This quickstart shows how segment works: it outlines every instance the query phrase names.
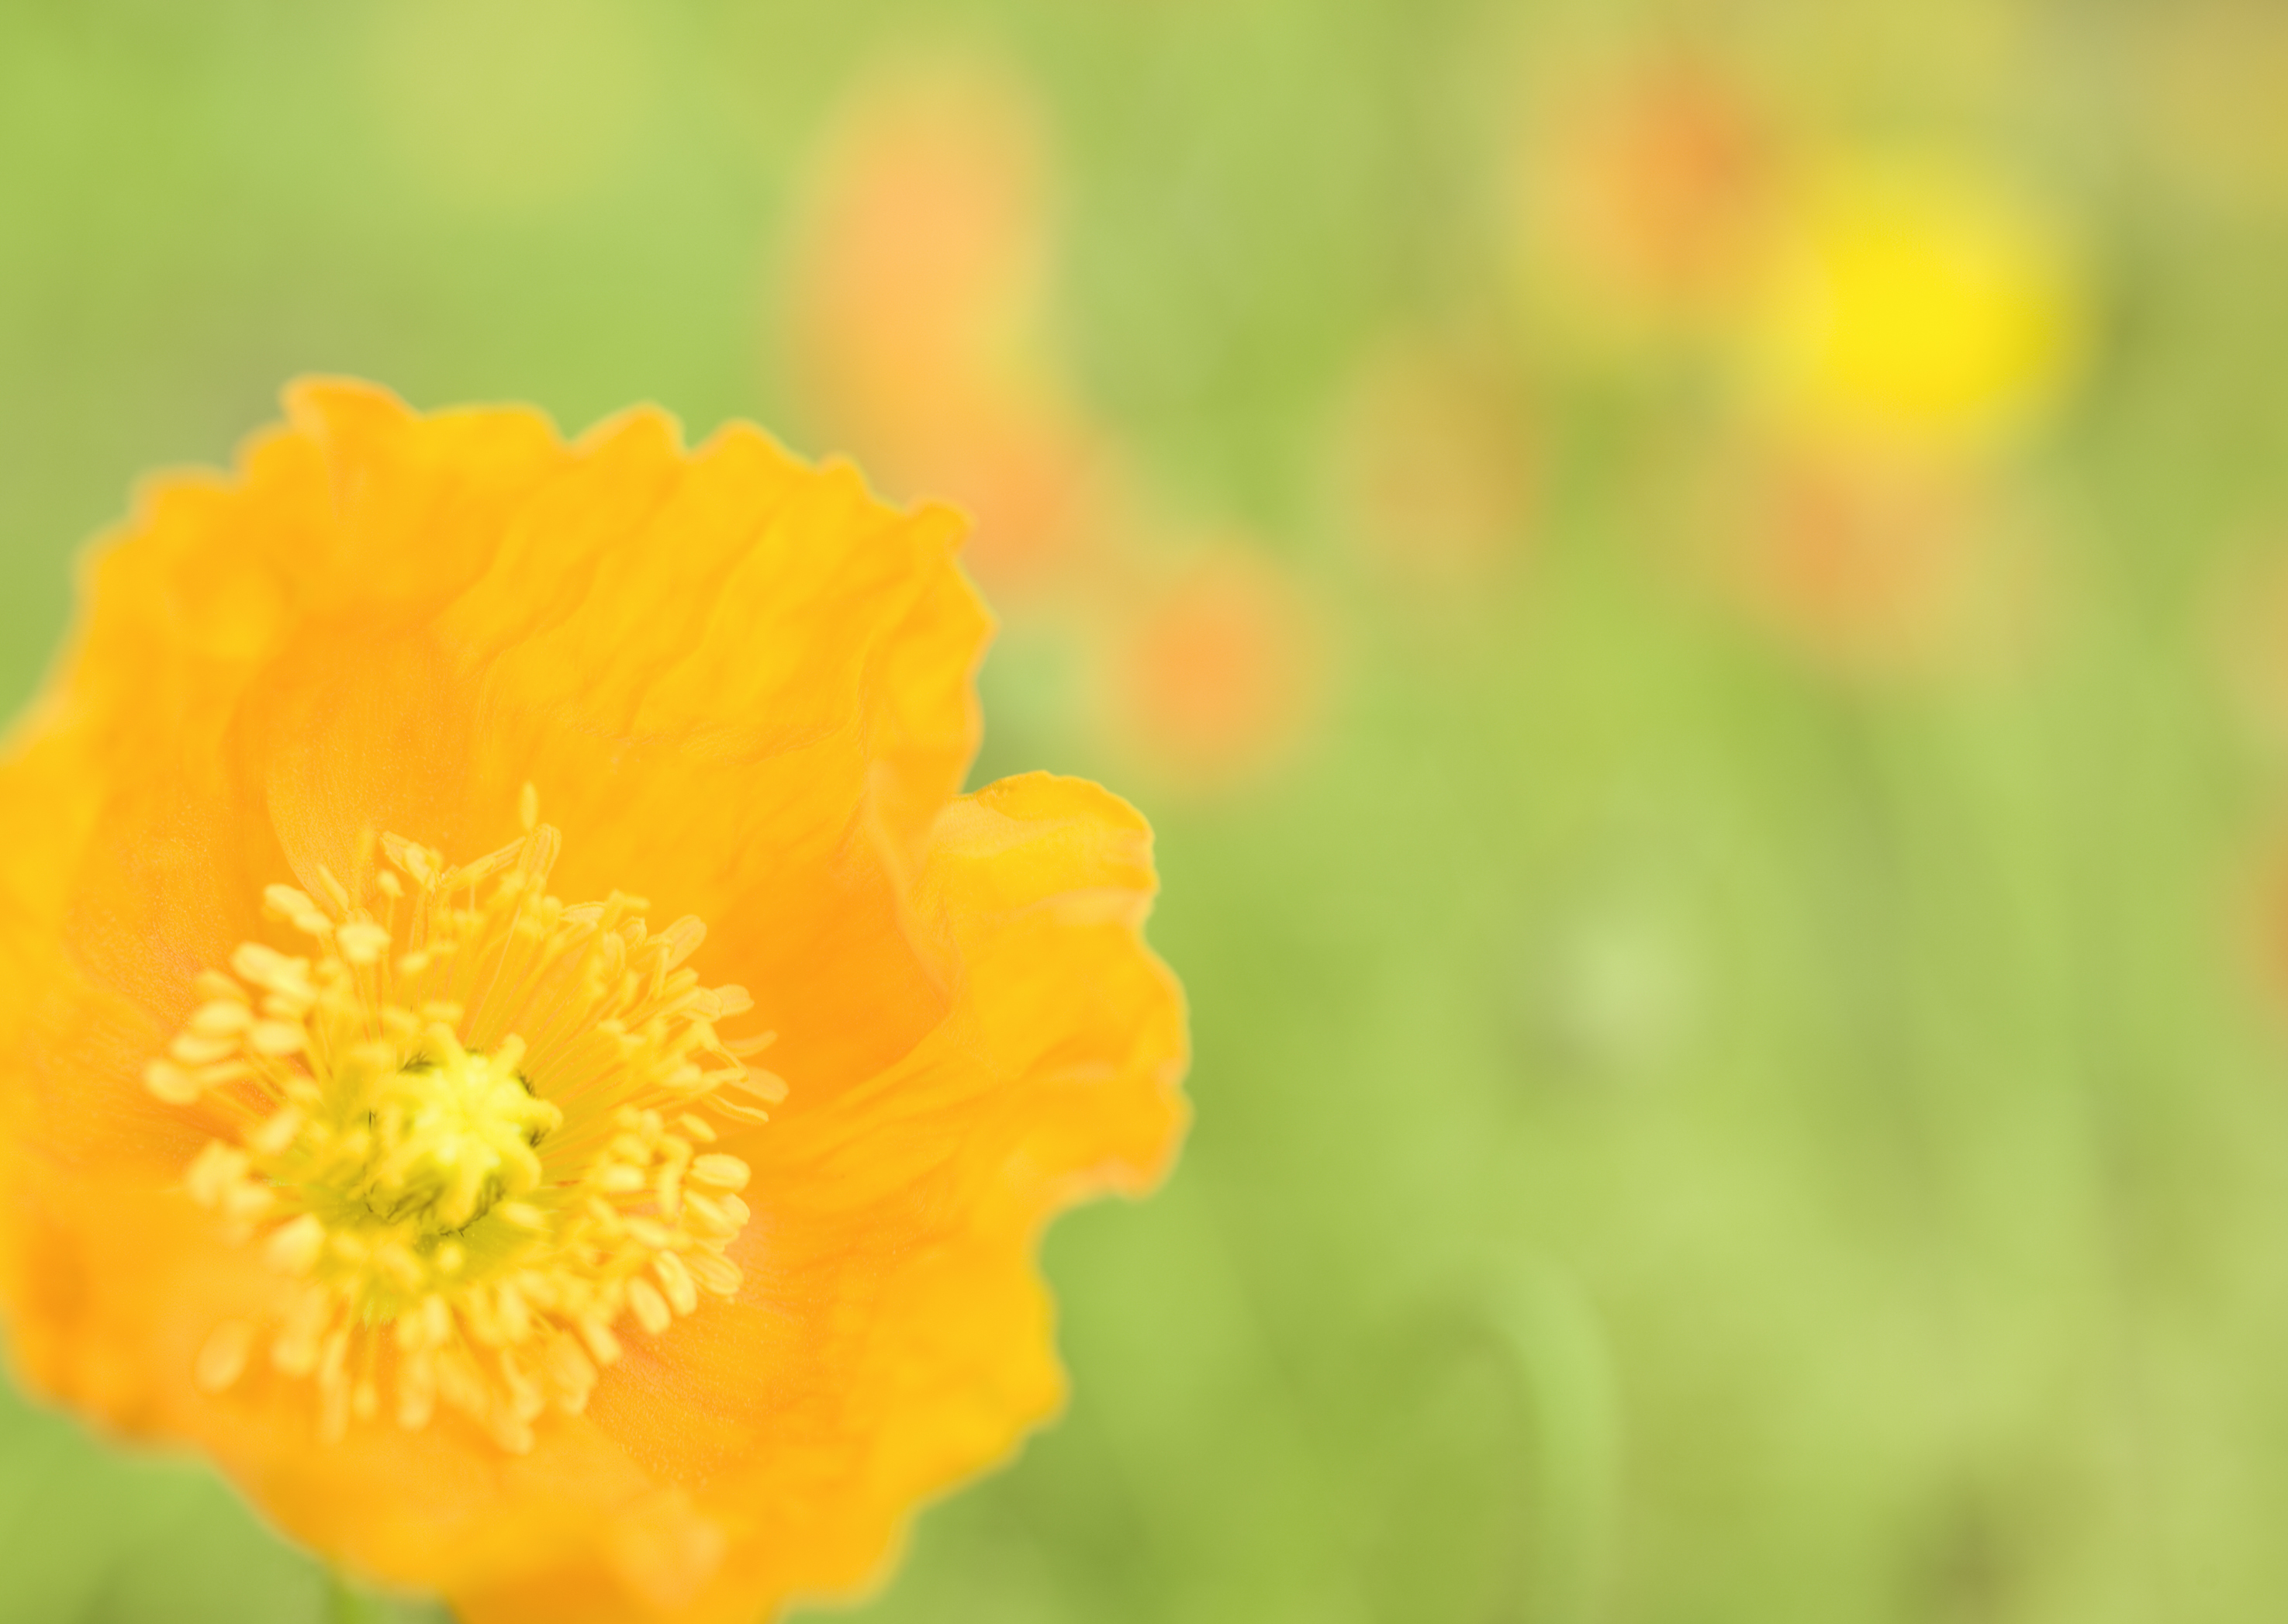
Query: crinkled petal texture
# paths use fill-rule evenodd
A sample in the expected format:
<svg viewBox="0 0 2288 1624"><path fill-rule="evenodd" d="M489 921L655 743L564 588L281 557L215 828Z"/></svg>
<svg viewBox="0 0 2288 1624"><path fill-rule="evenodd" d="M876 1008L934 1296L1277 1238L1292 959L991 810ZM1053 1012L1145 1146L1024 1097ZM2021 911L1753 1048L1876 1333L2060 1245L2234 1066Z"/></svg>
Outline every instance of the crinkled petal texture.
<svg viewBox="0 0 2288 1624"><path fill-rule="evenodd" d="M78 641L0 768L0 1283L27 1378L130 1433L196 1443L292 1533L368 1574L444 1591L470 1620L755 1619L792 1596L846 1594L870 1581L916 1500L994 1462L1061 1396L1035 1243L1050 1213L1098 1192L1142 1191L1164 1171L1183 1125L1181 994L1140 937L1153 884L1148 828L1094 785L1035 775L957 795L979 731L972 685L988 621L952 561L957 519L880 506L847 467L809 467L745 427L687 453L661 414L634 411L568 445L540 415L512 408L417 415L374 387L315 381L289 391L287 424L250 443L236 478L171 477L146 491L132 524L93 555ZM381 1419L319 1446L304 1385L258 1371L218 1398L193 1387L194 1354L215 1323L269 1299L273 1279L179 1192L185 1164L223 1124L152 1100L139 1076L193 1006L192 978L247 939L289 944L258 912L264 884L360 869L368 830L390 830L465 859L512 837L525 781L566 838L552 890L572 900L622 890L709 922L705 975L749 986L792 1094L770 1121L726 1141L754 1170L739 1296L632 1343L578 1418L549 1417L531 1454L512 1457L456 1416L409 1433Z"/></svg>

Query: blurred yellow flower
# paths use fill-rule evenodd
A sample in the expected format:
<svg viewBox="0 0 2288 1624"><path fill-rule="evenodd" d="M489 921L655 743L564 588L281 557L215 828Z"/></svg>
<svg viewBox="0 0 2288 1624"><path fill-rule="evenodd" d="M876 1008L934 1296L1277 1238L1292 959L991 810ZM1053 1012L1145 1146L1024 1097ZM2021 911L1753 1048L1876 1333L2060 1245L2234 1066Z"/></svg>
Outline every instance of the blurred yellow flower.
<svg viewBox="0 0 2288 1624"><path fill-rule="evenodd" d="M27 1378L125 1432L201 1446L287 1530L357 1572L446 1593L468 1620L750 1620L794 1595L845 1595L869 1581L915 1501L998 1459L1061 1396L1033 1244L1050 1213L1098 1192L1146 1188L1166 1166L1183 1123L1181 994L1139 933L1154 885L1147 826L1096 786L1034 774L957 795L979 730L970 683L988 619L952 562L957 520L878 504L848 467L809 468L743 425L687 454L661 413L637 409L571 444L523 408L417 415L373 387L320 382L289 392L289 423L251 443L237 477L163 479L94 561L73 651L0 766L1 1289ZM775 1032L774 1075L747 1066Z"/></svg>
<svg viewBox="0 0 2288 1624"><path fill-rule="evenodd" d="M1843 163L1805 187L1778 226L1746 333L1753 371L1768 406L1792 427L1913 453L1951 454L1988 445L2030 424L2057 400L2077 355L2083 297L2064 251L2032 211L1981 174L1939 164L1868 162Z"/></svg>

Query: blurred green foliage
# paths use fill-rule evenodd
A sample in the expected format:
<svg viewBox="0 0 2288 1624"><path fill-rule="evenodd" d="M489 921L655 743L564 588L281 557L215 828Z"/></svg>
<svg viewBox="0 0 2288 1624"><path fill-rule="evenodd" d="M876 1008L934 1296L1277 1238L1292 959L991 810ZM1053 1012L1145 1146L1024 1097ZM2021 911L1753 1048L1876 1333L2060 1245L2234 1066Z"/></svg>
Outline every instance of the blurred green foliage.
<svg viewBox="0 0 2288 1624"><path fill-rule="evenodd" d="M1039 1621L2260 1621L2288 1609L2288 1090L2254 940L2282 813L2280 760L2236 700L2219 627L2288 530L2288 188L2235 137L2170 123L2178 20L2236 28L2235 5L1499 6L1469 0L416 1L306 7L255 0L8 0L0 6L0 693L28 695L66 622L74 550L118 516L139 470L224 458L298 371L370 375L421 403L530 398L576 427L640 398L707 426L750 415L814 450L777 316L784 235L818 132L870 63L949 46L1003 59L1037 89L1061 170L1056 321L1078 390L1175 508L1245 525L1328 606L1338 673L1322 729L1286 771L1236 791L1155 791L1051 695L1021 622L987 673L987 774L1040 764L1102 773L1156 816L1167 889L1154 935L1195 1000L1198 1129L1165 1192L1066 1219L1046 1243L1076 1399L1008 1471L923 1515L907 1565L865 1618ZM1807 660L1674 561L1694 461L1717 436L1693 378L1579 365L1515 308L1502 170L1521 85L1562 76L1561 41L1641 25L1744 50L1807 121L1856 139L1940 141L2005 163L2076 225L2098 326L2077 396L2007 474L2046 538L2039 635L2016 657L1972 669L1872 679ZM198 1466L113 1453L14 1398L0 1401L0 1617L33 1620L388 1617L280 1545ZM1537 496L1514 565L1450 603L1394 593L1331 513L1323 469L1331 401L1385 331L1432 321L1481 334L1532 402Z"/></svg>

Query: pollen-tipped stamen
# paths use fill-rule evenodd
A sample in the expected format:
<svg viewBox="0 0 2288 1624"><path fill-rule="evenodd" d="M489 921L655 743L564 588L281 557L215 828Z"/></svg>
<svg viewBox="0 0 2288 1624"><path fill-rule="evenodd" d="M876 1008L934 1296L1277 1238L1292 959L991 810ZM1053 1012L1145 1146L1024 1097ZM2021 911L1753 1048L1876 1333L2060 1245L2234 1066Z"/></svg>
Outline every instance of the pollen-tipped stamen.
<svg viewBox="0 0 2288 1624"><path fill-rule="evenodd" d="M425 1427L441 1402L468 1415L512 1452L530 1447L533 1422L549 1407L576 1414L620 1351L624 1321L656 1336L710 1296L735 1296L742 1274L726 1251L747 1221L745 1163L716 1149L712 1117L757 1123L784 1085L744 1064L769 1038L724 1041L713 1024L752 1007L742 987L704 987L684 964L705 935L694 917L650 934L633 896L568 907L544 891L560 836L536 820L528 790L523 838L459 868L435 852L388 835L377 843L386 862L357 893L322 869L317 897L282 884L266 891L266 912L314 940L309 957L250 941L197 982L202 1002L146 1079L162 1101L216 1110L242 1124L234 1138L212 1140L186 1171L186 1190L293 1285L266 1332L238 1319L216 1327L195 1357L193 1376L209 1392L230 1389L265 1354L274 1371L314 1382L322 1437L385 1411L405 1428Z"/></svg>

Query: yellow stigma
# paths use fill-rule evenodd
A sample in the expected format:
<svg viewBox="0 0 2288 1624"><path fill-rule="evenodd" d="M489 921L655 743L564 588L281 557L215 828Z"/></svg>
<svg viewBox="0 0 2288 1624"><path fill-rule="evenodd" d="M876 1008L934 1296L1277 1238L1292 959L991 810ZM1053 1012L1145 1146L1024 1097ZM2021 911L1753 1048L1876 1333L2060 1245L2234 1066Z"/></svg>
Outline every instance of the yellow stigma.
<svg viewBox="0 0 2288 1624"><path fill-rule="evenodd" d="M426 1426L441 1399L519 1453L548 1407L576 1414L620 1350L619 1327L657 1336L708 1295L735 1296L742 1276L725 1251L747 1221L745 1163L716 1151L712 1117L759 1123L784 1085L743 1064L770 1036L726 1041L713 1024L752 1007L739 986L703 987L684 963L705 935L695 918L649 933L636 897L568 907L544 891L560 837L536 820L528 791L525 837L462 868L393 836L379 841L386 863L355 891L321 869L321 899L281 884L266 891L266 912L314 939L309 957L250 942L199 982L204 1001L145 1078L156 1097L231 1124L187 1169L186 1189L289 1282L267 1325L232 1319L215 1328L196 1357L195 1377L218 1393L242 1378L266 1337L267 1365L285 1377L314 1379L320 1435L337 1438L389 1404L399 1425Z"/></svg>
<svg viewBox="0 0 2288 1624"><path fill-rule="evenodd" d="M514 1068L521 1058L521 1044L507 1045L498 1056L468 1054L442 1029L436 1035L440 1055L425 1056L396 1073L377 1090L369 1161L346 1189L347 1198L385 1221L412 1216L426 1235L463 1230L504 1196L527 1194L539 1184L544 1172L535 1149L544 1135L562 1125L561 1111L535 1097Z"/></svg>

